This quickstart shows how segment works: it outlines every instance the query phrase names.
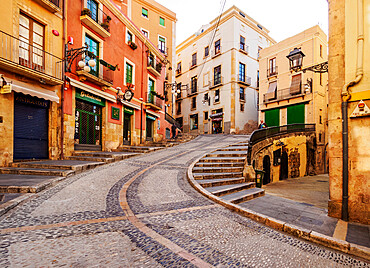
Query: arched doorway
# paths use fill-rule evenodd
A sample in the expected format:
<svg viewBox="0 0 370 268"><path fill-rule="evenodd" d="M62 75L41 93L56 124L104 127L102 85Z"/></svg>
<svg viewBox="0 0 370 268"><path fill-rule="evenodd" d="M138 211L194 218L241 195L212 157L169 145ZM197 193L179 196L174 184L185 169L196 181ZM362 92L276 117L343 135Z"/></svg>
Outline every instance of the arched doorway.
<svg viewBox="0 0 370 268"><path fill-rule="evenodd" d="M270 166L271 168L270 158L267 154L265 157L264 155L263 162L263 171L265 172L264 174L263 183L264 185L270 183Z"/></svg>
<svg viewBox="0 0 370 268"><path fill-rule="evenodd" d="M288 178L288 157L287 152L283 151L281 156L280 171L280 180L283 180Z"/></svg>

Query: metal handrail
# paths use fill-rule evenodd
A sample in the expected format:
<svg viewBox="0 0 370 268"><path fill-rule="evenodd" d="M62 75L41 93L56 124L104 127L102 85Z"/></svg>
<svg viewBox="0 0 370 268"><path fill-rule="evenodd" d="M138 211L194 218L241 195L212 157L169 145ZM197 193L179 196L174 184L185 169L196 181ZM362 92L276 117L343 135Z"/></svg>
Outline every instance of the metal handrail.
<svg viewBox="0 0 370 268"><path fill-rule="evenodd" d="M251 164L251 155L252 147L257 143L268 138L269 138L280 135L298 132L314 132L315 130L315 124L288 124L290 125L286 125L275 127L269 127L255 130L251 135L249 142L248 149L248 153L247 158L248 164Z"/></svg>
<svg viewBox="0 0 370 268"><path fill-rule="evenodd" d="M0 30L0 58L4 59L28 68L41 73L45 74L58 79L63 79L63 64L62 59L46 51L32 45L18 38ZM42 60L41 65L34 61L34 54ZM23 53L27 51L27 54Z"/></svg>

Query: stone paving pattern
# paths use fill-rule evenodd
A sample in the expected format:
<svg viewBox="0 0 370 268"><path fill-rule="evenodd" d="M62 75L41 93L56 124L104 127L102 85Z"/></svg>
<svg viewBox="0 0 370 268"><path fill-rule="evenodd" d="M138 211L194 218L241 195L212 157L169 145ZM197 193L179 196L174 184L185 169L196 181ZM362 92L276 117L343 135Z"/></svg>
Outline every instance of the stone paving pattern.
<svg viewBox="0 0 370 268"><path fill-rule="evenodd" d="M207 152L226 145L247 140L245 136L208 135L199 137L191 142L174 147L103 166L68 178L54 187L37 194L32 199L10 211L0 219L0 267L57 267L61 266L82 267L195 267L196 259L202 260L210 267L360 267L369 267L368 263L344 254L315 245L279 232L234 213L212 202L194 190L186 181L186 172L188 165ZM131 215L125 215L120 202L119 193L126 183L137 174L143 171L127 188L127 203L135 215L145 224L141 227L134 226L130 220ZM169 240L188 253L189 257L173 249L163 241ZM157 234L156 238L150 237L142 229L148 228Z"/></svg>

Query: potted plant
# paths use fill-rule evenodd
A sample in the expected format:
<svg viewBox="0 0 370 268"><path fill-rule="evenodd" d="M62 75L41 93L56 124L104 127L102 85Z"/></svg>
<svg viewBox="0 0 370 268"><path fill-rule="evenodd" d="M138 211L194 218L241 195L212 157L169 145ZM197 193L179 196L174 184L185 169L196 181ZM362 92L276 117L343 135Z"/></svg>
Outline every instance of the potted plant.
<svg viewBox="0 0 370 268"><path fill-rule="evenodd" d="M129 40L128 44L133 50L137 49L137 46L134 42L130 41Z"/></svg>
<svg viewBox="0 0 370 268"><path fill-rule="evenodd" d="M84 8L81 12L81 16L85 16L86 15L91 17L91 12L88 8Z"/></svg>
<svg viewBox="0 0 370 268"><path fill-rule="evenodd" d="M107 22L103 22L102 24L101 22L101 26L107 31L109 31L109 23Z"/></svg>

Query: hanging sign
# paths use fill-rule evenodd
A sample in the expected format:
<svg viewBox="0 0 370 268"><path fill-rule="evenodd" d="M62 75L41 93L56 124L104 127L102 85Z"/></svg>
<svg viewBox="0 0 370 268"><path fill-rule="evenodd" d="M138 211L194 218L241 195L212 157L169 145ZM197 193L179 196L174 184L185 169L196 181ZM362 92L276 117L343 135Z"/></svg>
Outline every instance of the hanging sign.
<svg viewBox="0 0 370 268"><path fill-rule="evenodd" d="M352 113L350 117L352 118L359 117L370 116L370 110L369 108L363 100L361 100L356 107Z"/></svg>

